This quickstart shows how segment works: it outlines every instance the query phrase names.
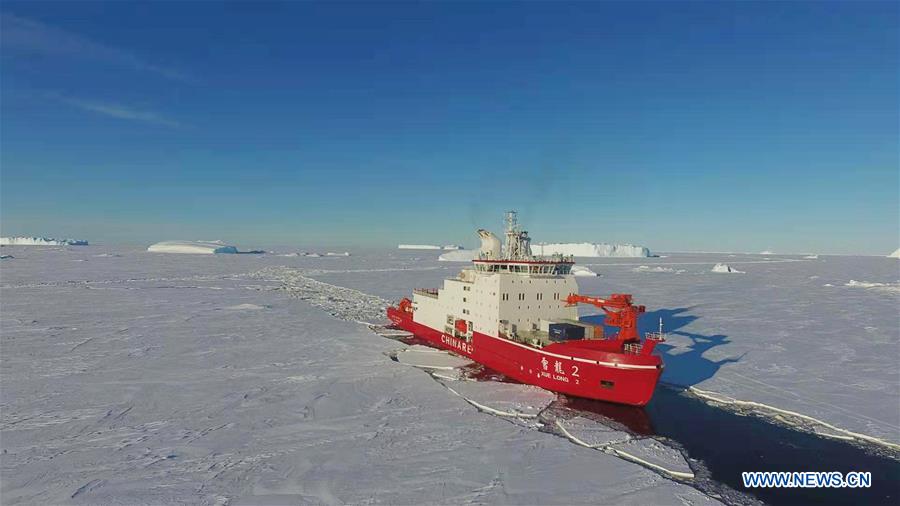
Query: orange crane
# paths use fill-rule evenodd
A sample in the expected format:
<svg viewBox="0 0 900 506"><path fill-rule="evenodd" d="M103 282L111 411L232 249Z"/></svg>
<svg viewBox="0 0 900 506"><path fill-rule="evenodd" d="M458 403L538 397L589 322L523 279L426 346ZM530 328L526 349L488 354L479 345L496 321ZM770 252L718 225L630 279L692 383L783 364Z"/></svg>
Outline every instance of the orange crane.
<svg viewBox="0 0 900 506"><path fill-rule="evenodd" d="M640 315L645 312L645 305L632 305L632 294L613 294L606 298L575 294L570 294L566 299L567 305L572 306L580 303L591 304L603 310L606 315L605 325L616 327L621 329L615 337L618 341L628 342L639 342L640 338L637 329L637 322Z"/></svg>

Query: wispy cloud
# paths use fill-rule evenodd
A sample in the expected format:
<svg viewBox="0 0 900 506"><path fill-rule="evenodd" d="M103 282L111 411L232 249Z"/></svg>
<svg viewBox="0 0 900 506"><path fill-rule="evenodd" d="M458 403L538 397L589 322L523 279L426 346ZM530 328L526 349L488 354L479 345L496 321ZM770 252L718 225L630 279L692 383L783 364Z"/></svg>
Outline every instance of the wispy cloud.
<svg viewBox="0 0 900 506"><path fill-rule="evenodd" d="M32 56L55 56L107 62L131 68L138 71L153 73L177 81L190 82L195 80L188 75L175 69L150 63L128 51L99 43L77 34L30 19L3 12L0 16L0 40L4 53L16 52Z"/></svg>
<svg viewBox="0 0 900 506"><path fill-rule="evenodd" d="M124 120L135 121L174 128L179 128L185 125L175 120L153 111L141 110L119 104L86 100L54 94L49 94L51 98L68 105L82 110Z"/></svg>

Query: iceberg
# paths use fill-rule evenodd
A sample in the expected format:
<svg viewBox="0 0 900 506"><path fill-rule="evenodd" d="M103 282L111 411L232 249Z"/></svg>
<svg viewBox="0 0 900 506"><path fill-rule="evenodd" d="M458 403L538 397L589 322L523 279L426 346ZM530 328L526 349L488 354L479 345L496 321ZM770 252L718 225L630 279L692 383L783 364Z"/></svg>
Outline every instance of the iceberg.
<svg viewBox="0 0 900 506"><path fill-rule="evenodd" d="M717 263L711 270L711 272L718 273L734 273L741 274L746 272L740 271L731 267L726 264L722 263Z"/></svg>
<svg viewBox="0 0 900 506"><path fill-rule="evenodd" d="M576 265L572 267L571 272L574 276L581 277L595 277L599 274L586 267Z"/></svg>
<svg viewBox="0 0 900 506"><path fill-rule="evenodd" d="M466 250L460 249L458 250L454 250L441 254L438 259L439 261L456 262L469 262L475 259L478 253L478 250Z"/></svg>
<svg viewBox="0 0 900 506"><path fill-rule="evenodd" d="M441 248L444 250L462 250L463 248L462 246L451 244L447 245L445 245Z"/></svg>
<svg viewBox="0 0 900 506"><path fill-rule="evenodd" d="M441 246L433 245L404 244L403 244L399 244L397 249L402 249L425 250L441 250L442 248Z"/></svg>
<svg viewBox="0 0 900 506"><path fill-rule="evenodd" d="M89 241L74 239L61 239L41 237L0 237L0 245L24 245L55 246L87 246Z"/></svg>
<svg viewBox="0 0 900 506"><path fill-rule="evenodd" d="M890 258L900 258L900 248L899 248L893 252L893 253L887 256Z"/></svg>
<svg viewBox="0 0 900 506"><path fill-rule="evenodd" d="M148 252L163 253L194 254L234 254L238 253L236 247L224 244L220 242L192 241L163 241L152 245L147 248Z"/></svg>
<svg viewBox="0 0 900 506"><path fill-rule="evenodd" d="M541 256L557 254L568 255L579 257L651 257L650 251L647 247L626 244L584 243L539 243L531 246L531 250L532 254Z"/></svg>

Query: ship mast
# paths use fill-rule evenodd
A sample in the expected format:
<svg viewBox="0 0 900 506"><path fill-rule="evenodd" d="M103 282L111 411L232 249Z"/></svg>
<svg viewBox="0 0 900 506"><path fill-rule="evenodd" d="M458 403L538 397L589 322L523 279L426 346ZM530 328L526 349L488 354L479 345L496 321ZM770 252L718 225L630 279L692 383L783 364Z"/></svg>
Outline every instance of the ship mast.
<svg viewBox="0 0 900 506"><path fill-rule="evenodd" d="M509 260L529 260L533 258L530 249L530 238L527 231L520 231L517 221L517 211L508 211L505 216L506 230L505 232L504 259Z"/></svg>

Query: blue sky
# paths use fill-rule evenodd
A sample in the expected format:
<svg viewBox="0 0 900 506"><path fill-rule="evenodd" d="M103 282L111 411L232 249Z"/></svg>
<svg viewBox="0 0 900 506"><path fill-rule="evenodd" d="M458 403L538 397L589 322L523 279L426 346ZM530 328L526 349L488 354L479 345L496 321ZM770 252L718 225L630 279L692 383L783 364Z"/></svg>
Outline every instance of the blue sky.
<svg viewBox="0 0 900 506"><path fill-rule="evenodd" d="M220 239L248 247L275 245L389 246L401 242L476 242L473 227L500 228L501 211L516 207L536 240L633 242L658 250L760 251L886 254L900 246L900 170L898 166L898 4L894 2L364 3L6 2L0 9L0 113L0 226L4 235L64 235L100 242L138 244L170 239Z"/></svg>

